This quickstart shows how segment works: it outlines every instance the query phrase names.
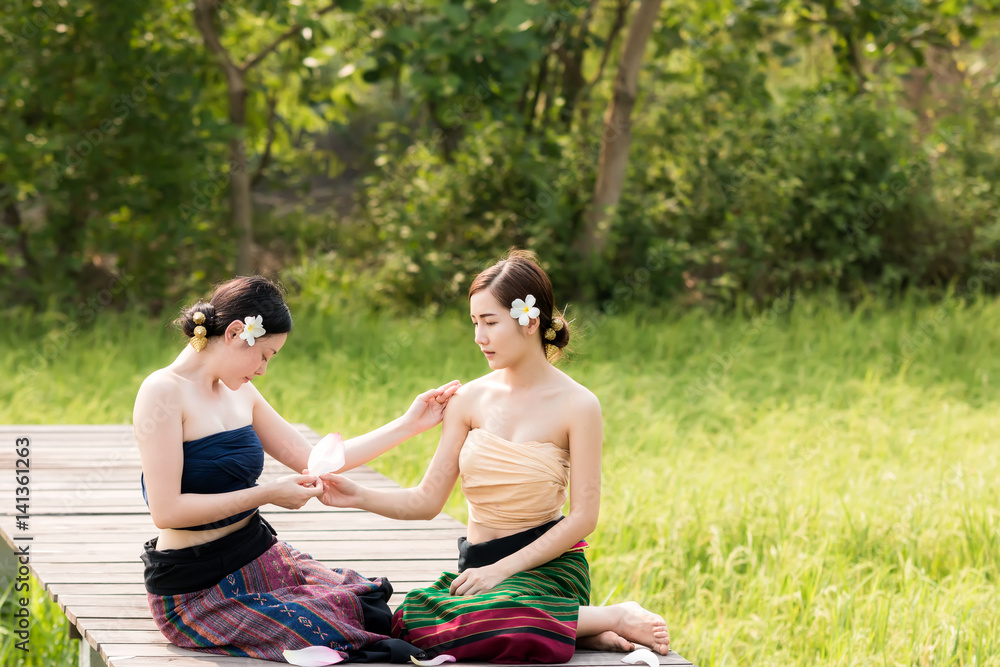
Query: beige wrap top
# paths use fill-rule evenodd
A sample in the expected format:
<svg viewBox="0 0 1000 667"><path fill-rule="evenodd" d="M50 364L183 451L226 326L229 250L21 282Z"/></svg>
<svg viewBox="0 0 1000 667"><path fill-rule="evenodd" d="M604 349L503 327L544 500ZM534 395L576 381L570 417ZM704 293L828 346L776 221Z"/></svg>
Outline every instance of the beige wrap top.
<svg viewBox="0 0 1000 667"><path fill-rule="evenodd" d="M469 519L485 527L502 530L526 530L559 518L566 500L569 475L569 453L551 442L536 442L514 443L477 428L470 431L460 453L459 465L463 491L468 503Z"/></svg>

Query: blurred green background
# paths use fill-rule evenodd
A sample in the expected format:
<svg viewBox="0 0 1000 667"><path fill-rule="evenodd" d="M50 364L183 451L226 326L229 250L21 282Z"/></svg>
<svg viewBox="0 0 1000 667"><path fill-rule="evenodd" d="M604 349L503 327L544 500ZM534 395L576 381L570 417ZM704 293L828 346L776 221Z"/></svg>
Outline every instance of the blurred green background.
<svg viewBox="0 0 1000 667"><path fill-rule="evenodd" d="M179 310L234 274L259 272L285 283L297 324L286 350L259 386L279 412L316 430L359 434L396 416L420 390L456 377L467 381L487 371L472 342L464 296L475 273L512 245L537 251L574 323L573 350L562 368L601 397L606 426L602 515L591 546L595 603L634 599L666 616L676 650L700 665L1000 665L997 415L1000 211L1000 3L911 0L680 2L632 0L220 3L122 2L0 2L0 421L7 423L129 423L137 384L184 344L169 323ZM33 652L12 649L8 596L1 603L0 654L5 665L75 664L61 613L43 598L33 601ZM437 442L430 432L379 459L373 466L404 485L418 481ZM464 503L456 490L446 510L464 520Z"/></svg>

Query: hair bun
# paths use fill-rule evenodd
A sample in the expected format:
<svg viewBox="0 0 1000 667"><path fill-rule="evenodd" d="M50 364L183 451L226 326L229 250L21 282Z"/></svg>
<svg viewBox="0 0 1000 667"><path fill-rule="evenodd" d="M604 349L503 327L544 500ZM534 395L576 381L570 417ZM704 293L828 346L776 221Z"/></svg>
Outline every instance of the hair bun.
<svg viewBox="0 0 1000 667"><path fill-rule="evenodd" d="M554 339L550 342L558 348L562 349L569 345L570 337L570 328L569 323L564 320L561 315L557 315L552 318L550 327L555 333Z"/></svg>
<svg viewBox="0 0 1000 667"><path fill-rule="evenodd" d="M184 311L179 322L183 332L188 338L193 337L197 326L204 326L209 336L214 335L213 329L215 324L215 309L214 305L208 302L199 302ZM196 313L201 313L204 317L204 322L196 322Z"/></svg>

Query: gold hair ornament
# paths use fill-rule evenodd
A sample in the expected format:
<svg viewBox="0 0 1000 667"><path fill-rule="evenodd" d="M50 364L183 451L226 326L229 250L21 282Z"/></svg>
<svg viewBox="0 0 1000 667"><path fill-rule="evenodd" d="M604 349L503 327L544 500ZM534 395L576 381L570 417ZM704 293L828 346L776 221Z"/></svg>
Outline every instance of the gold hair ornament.
<svg viewBox="0 0 1000 667"><path fill-rule="evenodd" d="M547 360L551 363L558 352L559 348L555 345L551 344L545 344L545 352Z"/></svg>
<svg viewBox="0 0 1000 667"><path fill-rule="evenodd" d="M198 352L202 351L207 344L207 330L203 325L206 320L205 313L198 311L192 315L192 321L197 325L194 330L192 339L190 342L191 346Z"/></svg>
<svg viewBox="0 0 1000 667"><path fill-rule="evenodd" d="M545 340L552 341L556 339L556 333L562 330L564 326L564 322L561 317L558 316L551 319L550 327L545 330L544 335Z"/></svg>

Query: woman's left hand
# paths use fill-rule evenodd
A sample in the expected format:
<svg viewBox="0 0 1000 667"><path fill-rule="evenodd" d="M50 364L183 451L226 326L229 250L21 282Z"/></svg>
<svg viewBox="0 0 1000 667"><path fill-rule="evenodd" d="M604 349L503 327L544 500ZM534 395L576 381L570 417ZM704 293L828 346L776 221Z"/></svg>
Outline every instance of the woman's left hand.
<svg viewBox="0 0 1000 667"><path fill-rule="evenodd" d="M451 584L449 591L449 595L471 595L488 592L500 584L508 577L496 564L479 568L468 568L456 577Z"/></svg>
<svg viewBox="0 0 1000 667"><path fill-rule="evenodd" d="M403 420L409 423L417 434L435 426L442 421L444 410L449 400L461 386L460 380L453 380L445 385L425 392L417 396L409 408L403 416Z"/></svg>

